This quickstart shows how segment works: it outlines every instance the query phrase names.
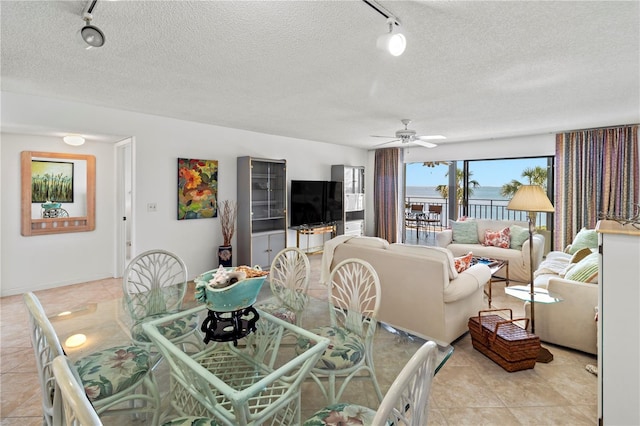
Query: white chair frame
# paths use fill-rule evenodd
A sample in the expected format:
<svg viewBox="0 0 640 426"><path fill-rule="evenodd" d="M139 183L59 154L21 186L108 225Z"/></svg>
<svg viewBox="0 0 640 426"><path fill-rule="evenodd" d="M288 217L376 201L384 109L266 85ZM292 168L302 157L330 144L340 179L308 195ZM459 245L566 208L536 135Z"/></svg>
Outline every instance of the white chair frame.
<svg viewBox="0 0 640 426"><path fill-rule="evenodd" d="M304 310L309 300L307 293L311 269L309 260L306 254L300 249L294 247L290 247L282 250L276 255L271 265L269 272L269 280L272 293L279 303L279 304L295 313L295 324L300 327ZM265 303L271 303L268 299Z"/></svg>
<svg viewBox="0 0 640 426"><path fill-rule="evenodd" d="M343 260L335 266L330 275L328 289L330 320L331 326L345 328L361 337L364 342L365 352L364 356L360 362L348 368L339 370L324 369L316 365L311 371L310 377L318 384L329 404L336 403L342 395L346 387L353 378L369 377L373 384L378 400L382 401L383 397L375 375L373 356L373 340L377 326L377 314L379 310L381 289L379 277L374 268L366 261L359 259L352 258ZM343 378L341 386L336 393L336 378ZM323 383L324 379L328 382L326 389Z"/></svg>
<svg viewBox="0 0 640 426"><path fill-rule="evenodd" d="M41 384L44 424L48 426L56 425L54 421L54 411L60 409L54 405L61 403L61 399L55 399L55 379L52 368L52 362L57 356L64 355L64 351L52 325L48 319L42 306L37 297L31 292L27 292L22 296L30 314L31 338L35 354L38 376ZM137 414L141 412L151 412L153 416L152 424L157 424L160 409L161 399L150 368L148 373L135 384L129 388L92 403L98 414L121 414L128 413ZM119 408L113 408L125 401L133 402L137 400L142 401L145 405L141 407ZM138 388L142 388L140 392L136 392Z"/></svg>
<svg viewBox="0 0 640 426"><path fill-rule="evenodd" d="M146 321L151 316L179 311L182 307L183 300L187 290L187 267L183 260L173 253L163 250L149 250L138 255L127 266L123 279L123 290L125 307L133 322L132 328ZM172 343L189 343L198 350L202 347L195 342L200 343L199 328L196 327L183 335L173 339ZM153 350L153 344L149 341L143 341L133 338L134 343L151 351ZM158 357L156 364L160 359L159 353L155 351ZM195 333L199 338L192 338Z"/></svg>
<svg viewBox="0 0 640 426"><path fill-rule="evenodd" d="M54 358L52 365L52 369L55 380L55 388L54 399L60 398L62 402L54 404L54 424L58 425L73 426L102 426L103 424L100 418L85 393L84 388L75 368L66 356L61 355Z"/></svg>

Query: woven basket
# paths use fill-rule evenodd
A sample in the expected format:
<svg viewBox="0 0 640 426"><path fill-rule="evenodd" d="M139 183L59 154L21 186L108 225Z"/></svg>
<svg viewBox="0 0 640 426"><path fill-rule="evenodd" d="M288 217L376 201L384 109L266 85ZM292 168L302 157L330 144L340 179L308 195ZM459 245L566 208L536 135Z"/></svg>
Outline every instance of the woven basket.
<svg viewBox="0 0 640 426"><path fill-rule="evenodd" d="M534 368L540 348L540 341L539 337L527 331L529 318L512 319L512 309L508 309L511 318L507 320L497 315L482 315L493 312L506 310L494 309L480 311L477 316L469 318L468 325L472 340L473 347L495 362L507 371L511 372ZM525 321L525 329L515 323L521 321Z"/></svg>

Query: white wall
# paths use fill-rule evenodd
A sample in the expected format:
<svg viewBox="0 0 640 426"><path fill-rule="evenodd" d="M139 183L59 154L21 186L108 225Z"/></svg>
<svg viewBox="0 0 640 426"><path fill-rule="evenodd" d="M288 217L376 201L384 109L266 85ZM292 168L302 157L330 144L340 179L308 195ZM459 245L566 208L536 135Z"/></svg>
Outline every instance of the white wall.
<svg viewBox="0 0 640 426"><path fill-rule="evenodd" d="M11 128L32 127L84 134L134 136L134 202L133 211L134 255L149 249L162 248L176 253L185 260L191 278L217 265L217 245L222 243L219 218L177 221L177 157L219 160L219 199L236 199L236 157L247 155L264 158L283 158L287 160L288 179L330 179L331 164L366 165L368 156L364 150L311 141L276 136L94 106L45 98L2 92L2 124ZM116 227L115 202L114 147L101 143L88 143L81 148L97 156L97 224L94 232L28 237L20 236L19 151L34 150L72 152L57 138L2 134L0 158L2 162L1 249L1 296L114 276L123 273L115 270L115 235ZM157 203L157 213L148 213L146 207L149 202ZM295 245L295 232L289 231L288 245Z"/></svg>

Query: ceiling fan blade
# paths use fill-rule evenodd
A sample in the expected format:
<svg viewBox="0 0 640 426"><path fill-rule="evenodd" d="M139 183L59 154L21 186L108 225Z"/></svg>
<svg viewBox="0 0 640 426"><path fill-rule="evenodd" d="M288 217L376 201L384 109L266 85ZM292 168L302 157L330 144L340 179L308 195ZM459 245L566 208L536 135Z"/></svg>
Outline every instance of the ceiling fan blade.
<svg viewBox="0 0 640 426"><path fill-rule="evenodd" d="M428 148L432 148L437 147L437 144L436 144L429 142L424 141L419 139L416 139L412 141L412 143L418 145Z"/></svg>
<svg viewBox="0 0 640 426"><path fill-rule="evenodd" d="M379 144L374 145L374 147L377 147L389 144L400 141L400 139L395 139L390 141L389 141Z"/></svg>
<svg viewBox="0 0 640 426"><path fill-rule="evenodd" d="M441 135L420 135L415 138L423 141L438 140L445 140L446 138L445 136Z"/></svg>
<svg viewBox="0 0 640 426"><path fill-rule="evenodd" d="M370 137L383 138L390 138L388 139L396 138L396 136L390 136L374 135L370 135Z"/></svg>

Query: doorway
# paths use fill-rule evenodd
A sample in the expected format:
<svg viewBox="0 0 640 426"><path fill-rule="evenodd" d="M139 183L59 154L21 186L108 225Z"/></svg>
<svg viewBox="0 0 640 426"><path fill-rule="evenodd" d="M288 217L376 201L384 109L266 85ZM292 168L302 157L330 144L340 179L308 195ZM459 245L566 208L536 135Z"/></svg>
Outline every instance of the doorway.
<svg viewBox="0 0 640 426"><path fill-rule="evenodd" d="M117 217L116 242L116 270L113 276L118 277L123 276L124 270L132 258L133 248L133 212L132 208L133 202L133 138L128 138L119 142L115 145L116 153L116 176L117 182L116 195Z"/></svg>

